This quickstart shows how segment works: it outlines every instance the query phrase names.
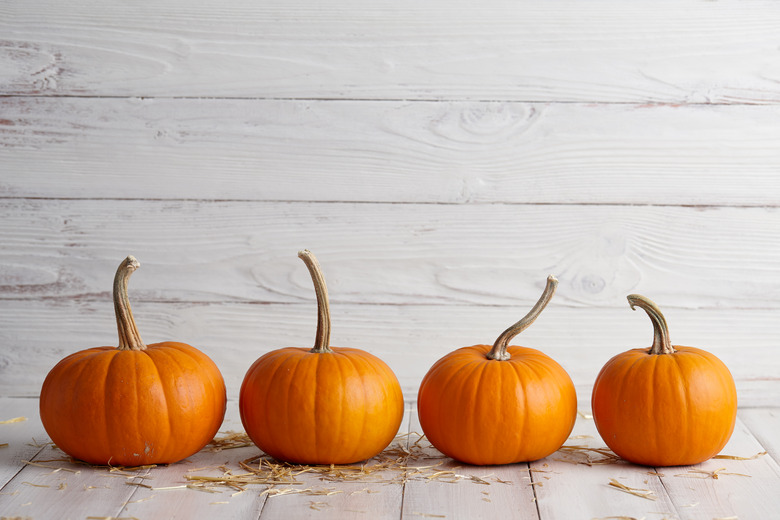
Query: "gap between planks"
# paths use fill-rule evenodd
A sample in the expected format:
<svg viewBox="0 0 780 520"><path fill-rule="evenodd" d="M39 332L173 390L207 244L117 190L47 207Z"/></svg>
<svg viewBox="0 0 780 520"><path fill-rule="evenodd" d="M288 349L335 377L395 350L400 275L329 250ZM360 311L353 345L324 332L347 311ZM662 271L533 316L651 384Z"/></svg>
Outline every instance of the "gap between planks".
<svg viewBox="0 0 780 520"><path fill-rule="evenodd" d="M780 507L780 498L770 491L780 482L780 469L771 454L776 447L762 445L757 439L771 437L774 424L764 418L778 419L778 409L748 409L739 411L746 421L739 420L732 440L723 453L747 458L763 449L771 453L750 461L715 459L691 468L641 468L626 464L589 466L581 463L587 451L559 452L544 460L526 464L497 467L466 467L448 459L443 462L444 470L486 478L511 473L515 486L488 488L461 479L458 483L405 481L396 486L395 497L384 508L406 518L478 518L501 511L509 518L578 518L585 514L590 518L604 518L615 515L653 518L648 511L667 511L674 518L759 518ZM173 511L199 507L224 508L214 511L218 518L245 518L237 511L254 511L252 518L276 518L279 514L302 510L311 518L344 518L345 508L355 500L345 492L331 496L266 497L250 491L221 505L224 500L203 493L170 495L167 501L150 500L152 491L139 485L122 492L110 508L101 512L107 516L144 518L159 516L160 509ZM35 408L36 400L2 398L2 421L10 413L29 416L28 422L15 425L41 432ZM4 490L24 488L28 497L43 497L43 492L31 485L47 483L32 478L45 472L42 468L20 465L26 474L14 473ZM580 416L567 446L582 444L603 446L591 419ZM140 483L147 474L153 474L155 486L181 479L182 464L153 469L133 477ZM404 443L408 450L412 432L420 432L414 402L407 402L405 419L399 432L407 432ZM650 501L610 487L611 478L631 489L650 489L658 500ZM86 515L95 514L94 503L71 504L63 502L58 506L64 510L75 507ZM389 489L383 489L385 496L364 494L362 504L372 505L390 496ZM233 401L222 431L236 427L235 405ZM79 481L85 486L94 485L97 474L84 472ZM203 452L192 458L214 462L213 454ZM440 463L444 459L431 448L426 448L428 454ZM51 456L37 448L35 460ZM7 513L2 506L4 496L0 496L0 513ZM347 490L349 483L338 483L340 489ZM20 484L22 478L31 482L30 486ZM103 491L94 488L93 497Z"/></svg>

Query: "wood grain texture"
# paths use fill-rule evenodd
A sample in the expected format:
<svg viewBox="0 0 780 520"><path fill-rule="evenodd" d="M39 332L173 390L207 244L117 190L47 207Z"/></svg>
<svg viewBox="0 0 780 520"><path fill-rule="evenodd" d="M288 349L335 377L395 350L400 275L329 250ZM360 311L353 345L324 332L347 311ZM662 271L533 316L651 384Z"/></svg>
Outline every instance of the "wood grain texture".
<svg viewBox="0 0 780 520"><path fill-rule="evenodd" d="M4 4L0 18L0 94L11 95L280 97L287 98L439 99L443 98L631 102L759 103L780 101L776 34L780 9L774 2L756 2L747 7L739 2L638 2L626 8L607 1L581 3L567 0L543 5L529 1L494 0L487 3L387 1L366 3L343 0L325 7L314 1L282 2L191 3L182 1L126 3L116 0L96 4L82 0L64 5L52 0Z"/></svg>
<svg viewBox="0 0 780 520"><path fill-rule="evenodd" d="M311 300L314 290L296 251L307 247L320 258L334 303L521 305L535 302L548 274L555 274L561 282L555 301L560 305L625 307L625 295L638 291L655 300L663 307L710 308L778 308L780 304L780 213L759 208L706 208L625 206L322 204L180 201L46 200L0 200L0 241L6 246L0 253L0 299L101 298L107 296L116 266L128 254L134 254L143 264L130 283L132 300L297 303Z"/></svg>
<svg viewBox="0 0 780 520"><path fill-rule="evenodd" d="M753 460L712 459L698 465L656 469L663 474L664 487L679 512L694 520L709 520L713 518L735 516L739 518L770 518L780 507L780 496L776 491L780 485L780 466L770 457L760 456ZM729 456L752 457L765 450L746 426L738 419L731 439L720 454Z"/></svg>
<svg viewBox="0 0 780 520"><path fill-rule="evenodd" d="M745 425L752 433L768 453L770 457L776 461L780 459L780 438L777 434L780 429L780 409L775 408L750 408L739 410L739 417Z"/></svg>
<svg viewBox="0 0 780 520"><path fill-rule="evenodd" d="M125 482L139 483L149 473L148 469L141 470L130 477L112 475L105 469L97 470L79 463L69 462L69 458L50 443L35 456L31 465L25 465L15 478L2 488L3 497L0 501L0 517L13 518L57 518L70 519L96 517L116 517L133 495L136 487Z"/></svg>
<svg viewBox="0 0 780 520"><path fill-rule="evenodd" d="M186 520L201 517L217 520L233 520L237 518L258 518L267 499L267 495L261 495L257 487L250 488L250 491L241 493L232 488L214 489L209 492L194 492L185 485L193 483L185 477L196 476L223 477L225 467L238 468L238 462L257 456L259 450L255 445L245 447L215 451L209 446L180 462L154 468L152 478L143 480L144 486L136 486L133 494L116 516L135 518L161 518ZM228 401L224 422L217 437L228 433L243 432L236 401Z"/></svg>
<svg viewBox="0 0 780 520"><path fill-rule="evenodd" d="M39 416L37 406L37 399L31 400L0 397L0 447L0 486L0 490L20 472L25 466L25 461L31 460L44 448L41 443L47 440ZM4 423L3 422L20 418L24 419L18 422ZM39 442L32 441L36 436ZM5 395L3 391L0 395Z"/></svg>
<svg viewBox="0 0 780 520"><path fill-rule="evenodd" d="M477 343L492 343L500 331L526 313L540 293L547 273L557 274L562 284L543 318L518 341L544 349L571 371L583 401L601 364L624 349L649 344L649 325L644 315L630 312L624 296L637 291L653 299L666 311L674 343L710 348L734 369L744 404L767 404L778 396L775 316L780 302L780 246L774 238L780 226L777 213L760 208L701 208L633 206L336 204L179 201L51 200L1 200L0 240L6 247L0 253L1 338L2 395L35 395L52 364L72 351L116 341L109 290L116 266L130 252L143 264L130 283L130 296L145 341L182 340L205 350L225 372L230 392L235 393L249 363L270 348L311 345L315 321L314 294L307 271L295 254L305 246L316 252L323 267L332 301L334 345L364 348L386 360L397 373L407 394L414 393L428 366L451 349Z"/></svg>
<svg viewBox="0 0 780 520"><path fill-rule="evenodd" d="M332 345L362 348L383 359L395 371L407 399L415 399L420 382L434 361L458 347L493 342L501 332L527 310L509 306L466 306L333 304ZM316 310L314 302L302 304L257 304L138 302L133 309L142 336L146 342L173 340L187 342L210 356L223 372L229 398L237 399L241 381L252 362L267 352L281 347L313 345L316 326ZM37 396L46 373L61 359L72 352L96 346L116 345L116 329L111 302L67 301L1 300L0 305L0 395ZM773 406L780 397L780 363L775 352L778 339L774 310L671 309L666 312L673 342L708 349L724 361L736 379L740 406ZM613 356L630 348L648 347L652 341L652 328L646 317L627 308L574 308L556 305L554 300L535 323L512 343L540 349L558 361L572 376L581 405L589 405L592 385L600 368Z"/></svg>
<svg viewBox="0 0 780 520"><path fill-rule="evenodd" d="M34 461L41 466L29 465L0 486L0 516L83 518L87 516L191 518L193 513L216 518L255 519L259 518L306 517L325 519L380 517L387 513L389 504L396 508L395 519L504 517L529 519L651 517L704 519L721 518L770 518L780 505L776 491L780 473L772 448L775 433L765 442L758 439L775 425L760 418L777 410L769 408L741 409L733 437L721 454L750 460L714 459L696 466L671 468L646 468L622 462L607 465L589 464L603 457L583 449L604 447L593 422L584 408L565 447L547 458L531 464L517 464L493 467L463 466L443 456L419 437L420 429L414 406L402 428L419 448L407 462L409 481L362 488L354 493L356 482L321 482L303 477L306 485L332 488L334 495L321 496L291 495L265 498L262 486L251 486L242 493L214 488L212 493L180 488L188 475L222 474L225 470L240 472L236 461L258 453L254 446L216 452L206 449L180 463L137 471L115 471L62 461L62 454L49 446ZM46 440L40 422L36 420L37 399L1 398L2 409L31 418L28 423L17 423L13 440L37 445ZM466 478L450 483L420 477L417 468L430 463L442 471L452 471ZM656 501L628 495L609 485L610 478L640 490L654 491ZM234 400L229 405L222 431L241 431ZM397 497L403 486L403 507ZM430 476L434 470L430 467L421 474ZM482 477L484 482L470 480L469 476Z"/></svg>
<svg viewBox="0 0 780 520"><path fill-rule="evenodd" d="M659 478L652 478L646 473L653 470L628 463L612 464L587 464L605 458L596 453L582 450L570 452L559 451L544 459L530 463L534 477L540 519L581 518L603 518L612 516L634 518L652 518L649 512L664 512L668 518L685 518L676 514L676 509ZM563 446L603 449L605 445L599 435L592 418L584 418L585 412L577 418L572 435ZM610 485L611 478L631 488L651 491L657 500L650 500L622 492ZM583 407L585 411L589 412L589 407Z"/></svg>
<svg viewBox="0 0 780 520"><path fill-rule="evenodd" d="M539 518L533 479L527 463L492 466L476 466L465 464L445 456L425 439L421 439L417 444L420 448L420 456L414 460L410 473L419 472L425 474L424 468L433 468L437 471L450 472L462 480L454 483L445 479L432 478L419 480L411 479L405 484L402 518L444 518L456 520L485 519L496 518L496 513L501 511L501 517L514 520L530 520ZM414 403L409 428L410 438L415 441L423 432Z"/></svg>
<svg viewBox="0 0 780 520"><path fill-rule="evenodd" d="M780 106L724 106L606 105L475 102L326 101L187 99L46 98L0 97L0 195L7 197L372 202L628 204L774 206L780 202L780 186L775 180L780 167Z"/></svg>
<svg viewBox="0 0 780 520"><path fill-rule="evenodd" d="M601 455L581 450L563 451L556 453L546 459L531 464L531 469L540 479L541 484L536 489L540 518L611 518L619 517L650 518L659 515L669 518L685 518L707 520L715 518L761 518L771 516L771 511L780 504L780 498L768 488L778 483L777 464L771 457L761 456L748 460L713 459L695 466L656 468L638 466L622 461L616 464L598 464ZM720 455L750 458L761 452L763 448L750 430L738 419L734 434ZM605 447L592 420L579 417L571 437L564 445L600 449ZM611 479L637 490L653 492L655 499L650 500L625 493L609 485Z"/></svg>
<svg viewBox="0 0 780 520"><path fill-rule="evenodd" d="M459 2L270 0L105 2L33 0L0 3L0 420L24 414L29 421L0 426L0 517L401 518L617 518L771 518L780 508L776 408L780 394L777 317L780 312L780 74L778 40L780 4L766 0L596 2L509 0ZM750 460L713 460L692 468L663 469L664 477L628 464L592 467L563 461L563 451L535 464L466 471L514 481L512 486L412 481L363 493L365 485L342 483L333 497L289 496L152 490L73 464L58 471L21 462L61 458L61 453L26 438L44 441L35 400L46 372L62 357L81 348L115 344L116 331L109 291L115 268L128 253L138 256L143 266L131 281L130 298L145 341L186 340L213 358L224 373L231 407L223 429L241 430L234 406L245 370L258 356L278 347L311 345L316 325L314 296L308 273L295 254L304 247L317 253L329 283L333 315L333 345L365 348L390 364L411 401L425 372L438 358L457 347L489 342L530 308L551 272L562 282L546 313L515 342L546 351L571 373L584 410L598 369L615 353L650 344L651 327L643 313L631 313L624 296L635 291L654 299L665 311L674 343L710 349L730 367L737 383L740 407L737 429L724 454L749 457L765 449L769 454ZM178 483L195 463L218 474L254 448L228 454L198 453L190 462L145 471L157 487ZM592 422L579 418L572 443L602 446ZM609 488L609 478L657 493L655 503ZM415 415L403 425L418 430ZM311 475L306 485L326 487Z"/></svg>

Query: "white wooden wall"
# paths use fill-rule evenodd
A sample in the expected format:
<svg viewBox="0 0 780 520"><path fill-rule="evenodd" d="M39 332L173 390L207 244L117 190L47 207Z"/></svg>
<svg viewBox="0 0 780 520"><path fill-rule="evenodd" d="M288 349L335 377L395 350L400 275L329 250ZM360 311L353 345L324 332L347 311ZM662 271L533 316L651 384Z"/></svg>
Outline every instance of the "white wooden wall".
<svg viewBox="0 0 780 520"><path fill-rule="evenodd" d="M614 353L651 343L651 326L644 313L630 311L624 296L635 291L653 299L665 310L674 343L703 347L719 355L735 373L742 406L777 405L780 387L780 3L752 1L513 1L203 0L106 1L0 0L0 396L36 396L46 372L62 357L81 348L117 344L110 290L115 267L129 253L143 264L131 281L130 298L145 341L180 340L198 346L220 365L232 400L250 363L274 347L311 345L316 325L314 290L297 250L308 247L318 256L328 281L333 313L333 345L368 349L391 364L410 400L430 364L459 346L490 342L531 307L551 272L562 282L544 316L515 342L547 351L571 373L584 404L598 370Z"/></svg>

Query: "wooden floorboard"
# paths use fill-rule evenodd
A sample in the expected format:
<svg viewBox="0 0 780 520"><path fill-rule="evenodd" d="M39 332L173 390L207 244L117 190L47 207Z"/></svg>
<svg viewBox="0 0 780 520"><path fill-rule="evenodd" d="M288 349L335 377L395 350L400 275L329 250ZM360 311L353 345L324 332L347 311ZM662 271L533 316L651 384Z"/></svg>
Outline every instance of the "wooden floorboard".
<svg viewBox="0 0 780 520"><path fill-rule="evenodd" d="M777 434L780 430L780 408L748 408L740 411L739 416L746 426L751 432L773 460L780 461L780 435Z"/></svg>
<svg viewBox="0 0 780 520"><path fill-rule="evenodd" d="M571 449L558 452L542 460L531 463L531 469L538 484L536 489L541 519L626 517L624 518L647 518L650 511L673 511L669 498L659 480L647 474L654 469L641 467L626 463L614 464L614 460L608 459L599 453L590 450L605 447L589 414L583 413L577 420L571 436L565 445ZM632 488L650 491L656 499L650 500L625 493L609 485L612 479Z"/></svg>
<svg viewBox="0 0 780 520"><path fill-rule="evenodd" d="M448 518L489 519L496 518L496 512L500 510L502 518L517 520L537 519L538 515L532 477L527 464L479 467L460 463L445 457L426 441L411 466L409 479L405 485L402 518ZM422 431L417 414L413 412L409 436L416 437ZM416 470L426 477L416 478Z"/></svg>
<svg viewBox="0 0 780 520"><path fill-rule="evenodd" d="M294 476L274 486L258 482L230 487L229 480L256 475L246 470L259 468L261 452L254 446L210 446L182 462L162 467L134 469L94 467L70 461L49 442L38 417L36 398L0 398L0 421L23 418L0 426L0 517L83 519L88 518L190 518L243 519L308 518L320 520L353 518L452 519L509 518L521 520L571 518L637 518L656 519L771 518L780 508L780 467L777 461L778 409L769 408L741 409L734 434L719 457L692 467L658 468L641 467L621 461L601 450L604 446L586 409L582 411L564 448L545 459L528 464L485 467L464 465L443 456L423 439L413 402L408 404L407 415L393 444L376 458L336 473L331 468L293 468ZM235 402L231 402L219 439L243 433ZM633 489L637 494L626 493L609 482L616 482Z"/></svg>

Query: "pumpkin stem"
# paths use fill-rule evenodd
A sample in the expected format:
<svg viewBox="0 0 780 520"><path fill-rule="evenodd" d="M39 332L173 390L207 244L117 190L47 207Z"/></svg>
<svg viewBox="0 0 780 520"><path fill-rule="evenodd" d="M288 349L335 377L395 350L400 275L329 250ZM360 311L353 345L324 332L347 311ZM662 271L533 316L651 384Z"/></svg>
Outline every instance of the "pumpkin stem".
<svg viewBox="0 0 780 520"><path fill-rule="evenodd" d="M667 323L659 307L652 301L644 296L636 294L632 294L627 297L630 307L635 310L636 306L642 309L648 314L652 322L654 330L654 338L652 347L650 349L649 354L657 355L662 354L671 354L675 352L671 342Z"/></svg>
<svg viewBox="0 0 780 520"><path fill-rule="evenodd" d="M488 359L503 361L510 359L511 355L507 351L509 343L514 337L524 330L534 322L544 309L551 299L559 281L552 275L548 275L546 286L540 298L527 315L504 331L497 339L493 345L492 349L486 354Z"/></svg>
<svg viewBox="0 0 780 520"><path fill-rule="evenodd" d="M313 281L318 305L318 316L317 329L314 347L311 350L312 353L330 353L332 351L329 345L330 339L330 317L329 304L326 283L320 266L315 256L308 250L303 250L298 253L299 258L303 260L309 271Z"/></svg>
<svg viewBox="0 0 780 520"><path fill-rule="evenodd" d="M128 256L120 265L115 276L113 286L113 298L117 323L119 340L118 350L145 350L146 346L141 338L134 320L127 293L128 283L131 274L140 266L140 262L133 256Z"/></svg>

